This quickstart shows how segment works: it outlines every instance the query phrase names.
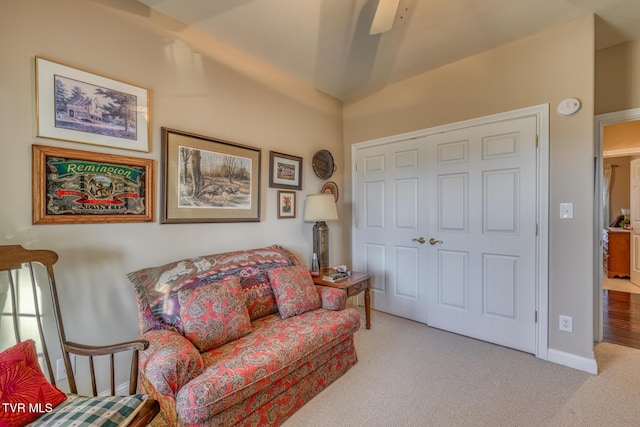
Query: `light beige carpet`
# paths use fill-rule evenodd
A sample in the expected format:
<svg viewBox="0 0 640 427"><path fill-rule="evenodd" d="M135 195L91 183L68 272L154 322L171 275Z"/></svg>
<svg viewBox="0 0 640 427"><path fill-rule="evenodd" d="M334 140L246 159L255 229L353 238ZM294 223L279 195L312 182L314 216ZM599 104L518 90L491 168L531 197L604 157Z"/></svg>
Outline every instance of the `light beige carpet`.
<svg viewBox="0 0 640 427"><path fill-rule="evenodd" d="M425 325L378 312L372 312L372 330L361 329L355 334L359 362L344 375L315 397L284 423L285 427L340 426L640 426L640 351L606 343L597 344L596 351L600 374L596 376L538 359L528 354L431 328Z"/></svg>

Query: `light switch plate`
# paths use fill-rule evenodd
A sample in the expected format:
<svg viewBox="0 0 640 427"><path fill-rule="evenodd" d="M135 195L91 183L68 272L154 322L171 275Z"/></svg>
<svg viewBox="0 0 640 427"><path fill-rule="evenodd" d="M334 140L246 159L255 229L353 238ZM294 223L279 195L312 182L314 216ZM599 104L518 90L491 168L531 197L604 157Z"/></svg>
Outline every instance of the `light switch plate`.
<svg viewBox="0 0 640 427"><path fill-rule="evenodd" d="M573 217L573 203L560 203L560 218L565 219L572 219Z"/></svg>

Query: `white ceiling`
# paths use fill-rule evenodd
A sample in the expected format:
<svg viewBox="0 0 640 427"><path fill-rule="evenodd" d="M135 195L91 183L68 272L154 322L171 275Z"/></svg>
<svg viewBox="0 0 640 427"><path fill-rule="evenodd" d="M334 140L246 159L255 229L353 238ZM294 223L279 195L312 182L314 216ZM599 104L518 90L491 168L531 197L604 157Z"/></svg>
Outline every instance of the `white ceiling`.
<svg viewBox="0 0 640 427"><path fill-rule="evenodd" d="M596 48L604 48L626 41L640 39L640 0L401 0L392 31L370 37L369 29L379 0L138 0L154 9L278 68L341 100L352 100L392 83L567 22L591 13L596 13Z"/></svg>

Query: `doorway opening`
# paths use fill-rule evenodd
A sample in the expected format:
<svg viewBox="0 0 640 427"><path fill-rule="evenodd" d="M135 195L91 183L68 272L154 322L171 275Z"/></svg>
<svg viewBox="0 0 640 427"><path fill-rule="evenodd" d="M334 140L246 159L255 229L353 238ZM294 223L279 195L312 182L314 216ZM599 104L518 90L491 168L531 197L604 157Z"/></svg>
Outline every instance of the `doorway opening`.
<svg viewBox="0 0 640 427"><path fill-rule="evenodd" d="M594 334L597 342L604 341L640 349L640 284L639 268L640 250L637 225L631 224L632 218L640 218L640 204L638 200L640 189L637 181L634 185L634 176L638 178L636 171L640 165L640 144L640 109L633 109L596 116L597 192L596 234L598 241L596 247L596 261L595 314L596 321Z"/></svg>

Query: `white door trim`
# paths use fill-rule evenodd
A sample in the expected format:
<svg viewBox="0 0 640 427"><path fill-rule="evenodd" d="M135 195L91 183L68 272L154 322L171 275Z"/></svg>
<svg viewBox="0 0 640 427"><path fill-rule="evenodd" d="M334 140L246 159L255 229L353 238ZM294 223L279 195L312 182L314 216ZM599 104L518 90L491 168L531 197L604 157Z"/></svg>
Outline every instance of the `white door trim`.
<svg viewBox="0 0 640 427"><path fill-rule="evenodd" d="M602 211L603 207L602 194L603 157L607 157L618 153L609 152L604 155L603 148L604 127L608 125L627 122L636 120L640 120L640 108L636 108L614 112L601 114L595 116L595 168L596 186L595 184L596 215L594 215L594 248L594 264L595 268L594 299L595 303L594 312L594 341L599 342L603 341L603 313L602 282L603 272L602 223ZM622 155L638 154L637 151L634 153L626 149Z"/></svg>
<svg viewBox="0 0 640 427"><path fill-rule="evenodd" d="M351 178L352 200L357 200L356 171L356 165L358 150L374 146L388 144L405 140L424 137L434 134L485 124L528 117L536 117L538 140L537 163L537 212L538 232L536 252L537 256L536 301L538 320L536 327L536 345L535 356L548 361L548 270L549 198L549 104L540 105L439 126L357 143L351 146ZM355 247L355 238L358 215L358 206L354 203L352 211L351 255L352 259L356 259Z"/></svg>

